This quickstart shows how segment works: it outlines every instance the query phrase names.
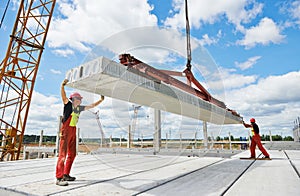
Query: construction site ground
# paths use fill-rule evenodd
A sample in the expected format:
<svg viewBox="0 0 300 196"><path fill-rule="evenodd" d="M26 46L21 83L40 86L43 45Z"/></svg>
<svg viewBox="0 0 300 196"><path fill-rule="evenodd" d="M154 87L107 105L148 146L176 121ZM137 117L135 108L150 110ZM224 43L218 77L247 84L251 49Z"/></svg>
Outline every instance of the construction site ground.
<svg viewBox="0 0 300 196"><path fill-rule="evenodd" d="M225 150L221 151L215 150L163 150L159 153L155 153L150 149L135 150L107 149L98 150L91 153L80 153L76 158L70 175L77 177L75 182L69 182L69 186L63 187L55 185L55 175L56 157L41 159L36 159L0 162L0 195L11 195L15 196L22 195L116 195L236 195L300 195L300 178L299 174L300 168L300 143L290 142L274 142L265 144L273 160L240 160L240 157L249 157L249 150L236 152ZM261 156L259 150L256 155Z"/></svg>

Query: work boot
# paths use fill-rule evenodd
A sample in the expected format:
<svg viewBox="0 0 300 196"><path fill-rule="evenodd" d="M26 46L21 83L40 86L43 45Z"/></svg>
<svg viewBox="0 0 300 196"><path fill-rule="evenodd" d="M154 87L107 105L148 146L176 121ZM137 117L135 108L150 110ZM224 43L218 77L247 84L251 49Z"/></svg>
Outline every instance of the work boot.
<svg viewBox="0 0 300 196"><path fill-rule="evenodd" d="M64 179L62 178L57 178L56 185L61 186L68 186L68 182L64 181Z"/></svg>
<svg viewBox="0 0 300 196"><path fill-rule="evenodd" d="M74 177L69 176L71 175L65 174L64 173L63 180L66 181L75 181L76 178Z"/></svg>

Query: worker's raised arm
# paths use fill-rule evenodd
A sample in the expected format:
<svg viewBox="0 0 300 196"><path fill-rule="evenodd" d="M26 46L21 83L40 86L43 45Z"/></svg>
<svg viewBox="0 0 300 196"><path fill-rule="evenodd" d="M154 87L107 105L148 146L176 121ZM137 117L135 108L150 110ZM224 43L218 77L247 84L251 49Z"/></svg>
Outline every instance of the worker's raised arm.
<svg viewBox="0 0 300 196"><path fill-rule="evenodd" d="M247 124L243 121L243 124L245 128L251 128L252 126L253 125Z"/></svg>
<svg viewBox="0 0 300 196"><path fill-rule="evenodd" d="M68 79L66 79L62 82L61 87L61 94L62 100L64 104L67 104L69 100L68 99L66 95L66 93L64 87L68 82Z"/></svg>
<svg viewBox="0 0 300 196"><path fill-rule="evenodd" d="M101 99L94 103L87 106L85 106L84 110L87 110L95 107L101 103L104 99L104 97L105 96L101 95Z"/></svg>

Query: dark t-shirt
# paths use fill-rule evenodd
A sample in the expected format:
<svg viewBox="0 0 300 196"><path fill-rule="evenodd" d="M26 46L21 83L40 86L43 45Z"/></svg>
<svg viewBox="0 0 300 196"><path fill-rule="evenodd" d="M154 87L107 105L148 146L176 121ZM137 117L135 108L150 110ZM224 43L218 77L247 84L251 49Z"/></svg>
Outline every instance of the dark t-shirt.
<svg viewBox="0 0 300 196"><path fill-rule="evenodd" d="M259 128L257 124L256 123L252 123L252 127L255 134L259 134Z"/></svg>
<svg viewBox="0 0 300 196"><path fill-rule="evenodd" d="M76 126L79 116L80 112L84 110L85 106L82 106L80 105L75 108L73 106L71 101L68 101L68 103L64 105L63 116L62 121L63 123L67 121L67 119L71 116L72 118L70 124L70 126Z"/></svg>

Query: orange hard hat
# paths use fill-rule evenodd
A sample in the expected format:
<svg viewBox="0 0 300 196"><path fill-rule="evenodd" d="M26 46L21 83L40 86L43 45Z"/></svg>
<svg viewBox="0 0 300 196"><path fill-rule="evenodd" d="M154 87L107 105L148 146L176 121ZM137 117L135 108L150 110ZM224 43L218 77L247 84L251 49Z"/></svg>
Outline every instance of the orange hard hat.
<svg viewBox="0 0 300 196"><path fill-rule="evenodd" d="M255 119L253 118L251 118L250 121L251 123L255 123Z"/></svg>
<svg viewBox="0 0 300 196"><path fill-rule="evenodd" d="M83 97L77 92L75 92L70 95L70 99L75 98L82 99Z"/></svg>

